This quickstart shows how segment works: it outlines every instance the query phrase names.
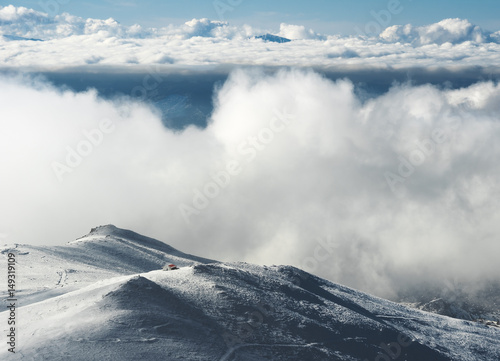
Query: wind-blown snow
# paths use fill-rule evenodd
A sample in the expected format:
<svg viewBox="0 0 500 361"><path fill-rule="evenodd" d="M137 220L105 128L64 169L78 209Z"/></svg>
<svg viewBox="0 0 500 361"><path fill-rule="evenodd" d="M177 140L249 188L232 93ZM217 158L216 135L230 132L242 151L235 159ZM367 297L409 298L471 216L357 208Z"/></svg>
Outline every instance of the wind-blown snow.
<svg viewBox="0 0 500 361"><path fill-rule="evenodd" d="M0 8L0 36L0 60L1 65L11 67L25 66L38 67L55 67L89 65L180 64L184 66L194 66L228 64L306 66L330 67L337 66L364 67L369 66L386 67L438 66L451 65L473 65L488 66L499 63L500 46L498 33L488 33L465 19L447 19L426 26L394 25L387 28L378 36L343 37L336 35L322 35L301 25L282 23L279 29L255 29L250 25L234 26L226 22L203 19L193 19L180 26L171 25L161 28L145 28L139 25L125 26L112 19L85 19L65 13L51 17L44 13L30 9L8 5ZM293 40L287 43L268 43L255 37L268 33ZM28 39L40 39L44 42L13 40L12 36ZM334 54L358 54L346 57Z"/></svg>

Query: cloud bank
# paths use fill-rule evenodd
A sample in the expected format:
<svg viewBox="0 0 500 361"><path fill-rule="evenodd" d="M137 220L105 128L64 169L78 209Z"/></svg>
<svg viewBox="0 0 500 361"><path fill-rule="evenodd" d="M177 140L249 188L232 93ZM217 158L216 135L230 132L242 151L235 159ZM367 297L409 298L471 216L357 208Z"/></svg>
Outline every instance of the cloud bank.
<svg viewBox="0 0 500 361"><path fill-rule="evenodd" d="M49 68L71 66L126 66L159 64L169 66L208 66L232 64L243 65L343 67L377 67L387 68L443 66L490 66L500 61L500 32L488 33L464 19L448 19L426 26L398 25L390 26L379 35L350 37L335 35L322 35L301 25L281 24L279 29L256 29L249 25L233 26L225 22L206 19L193 19L180 26L171 25L161 28L144 28L139 25L125 26L112 19L85 19L65 13L52 17L44 13L30 9L11 5L0 8L0 65L8 67L42 67ZM266 34L274 35L293 40L286 43L270 43L256 37Z"/></svg>
<svg viewBox="0 0 500 361"><path fill-rule="evenodd" d="M22 77L0 78L0 163L2 168L0 213L2 241L37 244L59 244L85 234L91 226L110 223L155 237L187 252L222 260L242 260L270 264L292 264L335 281L383 296L391 296L396 289L426 280L454 277L471 282L498 277L500 186L498 159L500 155L500 87L489 81L458 90L440 90L431 86L396 86L386 94L361 104L349 81L332 82L313 72L281 71L271 76L255 71L235 71L216 94L214 112L206 129L190 127L181 132L165 129L156 111L130 99L104 101L93 91L78 93L56 89L37 79Z"/></svg>
<svg viewBox="0 0 500 361"><path fill-rule="evenodd" d="M381 38L389 42L402 42L413 43L417 45L423 45L434 44L441 45L445 43L456 44L464 43L468 41L476 43L482 43L493 40L487 33L483 32L481 28L472 24L466 20L456 18L454 19L445 19L435 24L419 27L415 27L410 24L404 26L398 25L392 26L384 30L380 35Z"/></svg>

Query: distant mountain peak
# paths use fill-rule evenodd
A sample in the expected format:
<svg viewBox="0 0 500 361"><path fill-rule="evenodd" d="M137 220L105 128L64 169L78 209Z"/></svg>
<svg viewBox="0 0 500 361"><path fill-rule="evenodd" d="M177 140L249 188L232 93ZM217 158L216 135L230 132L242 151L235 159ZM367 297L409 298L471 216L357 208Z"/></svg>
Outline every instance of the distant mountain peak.
<svg viewBox="0 0 500 361"><path fill-rule="evenodd" d="M287 43L292 41L291 40L287 38L282 37L270 34L266 34L258 36L255 36L256 39L261 39L267 42L283 43Z"/></svg>
<svg viewBox="0 0 500 361"><path fill-rule="evenodd" d="M42 39L32 38L27 38L14 35L4 34L3 33L3 38L8 41L43 41Z"/></svg>

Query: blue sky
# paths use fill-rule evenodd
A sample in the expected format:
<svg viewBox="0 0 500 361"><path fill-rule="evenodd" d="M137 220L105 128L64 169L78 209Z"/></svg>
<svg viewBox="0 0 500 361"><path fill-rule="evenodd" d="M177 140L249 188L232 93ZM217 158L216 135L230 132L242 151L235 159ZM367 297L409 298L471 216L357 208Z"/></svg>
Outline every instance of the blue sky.
<svg viewBox="0 0 500 361"><path fill-rule="evenodd" d="M42 11L49 9L48 12L67 12L81 17L106 18L111 17L124 24L130 25L136 23L146 26L163 26L170 23L178 24L194 18L208 18L214 20L222 19L236 25L244 23L272 30L278 29L281 22L292 24L305 25L319 32L330 34L338 33L347 34L356 34L356 27L361 28L374 19L373 13L387 10L389 2L398 0L312 0L306 1L270 0L184 0L180 1L160 0L88 0L84 1L70 0L31 0L14 2L14 6L23 6ZM487 30L500 30L500 1L496 0L471 1L467 0L399 0L402 8L400 14L391 14L390 25L411 23L415 25L429 24L446 18L455 17L465 18ZM217 3L221 11L217 12ZM2 4L8 5L9 1Z"/></svg>

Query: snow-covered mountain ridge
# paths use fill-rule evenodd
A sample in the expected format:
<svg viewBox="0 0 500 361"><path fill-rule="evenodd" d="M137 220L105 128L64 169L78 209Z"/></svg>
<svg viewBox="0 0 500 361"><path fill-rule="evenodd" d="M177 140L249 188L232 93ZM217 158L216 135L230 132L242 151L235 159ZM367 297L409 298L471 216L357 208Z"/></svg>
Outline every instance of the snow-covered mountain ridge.
<svg viewBox="0 0 500 361"><path fill-rule="evenodd" d="M413 309L360 292L322 279L290 266L260 266L243 263L221 263L183 253L159 241L111 226L104 226L92 230L88 235L61 247L40 247L20 245L2 247L2 254L13 252L17 255L19 312L19 341L16 355L9 354L5 348L0 349L0 359L28 360L355 360L500 360L499 329L472 322L445 317ZM181 269L167 272L160 269L166 263L175 263Z"/></svg>
<svg viewBox="0 0 500 361"><path fill-rule="evenodd" d="M17 259L22 277L22 288L18 291L24 305L26 304L71 291L93 283L99 280L122 275L127 275L160 269L168 262L184 266L215 261L186 254L160 241L140 235L134 232L117 228L111 225L107 225L94 228L86 235L74 241L69 242L66 246L43 247L28 245L15 245L11 247L6 246L1 252L5 254L13 250L18 255Z"/></svg>

